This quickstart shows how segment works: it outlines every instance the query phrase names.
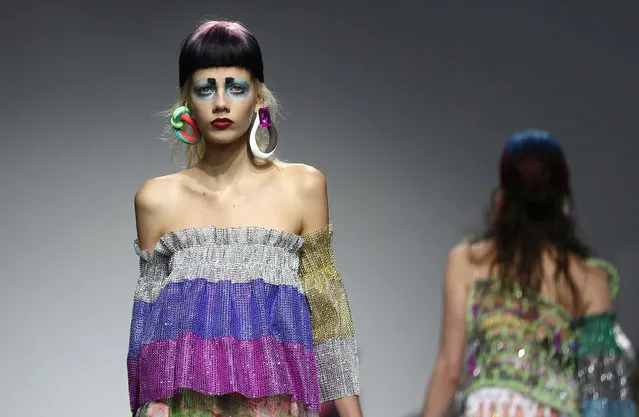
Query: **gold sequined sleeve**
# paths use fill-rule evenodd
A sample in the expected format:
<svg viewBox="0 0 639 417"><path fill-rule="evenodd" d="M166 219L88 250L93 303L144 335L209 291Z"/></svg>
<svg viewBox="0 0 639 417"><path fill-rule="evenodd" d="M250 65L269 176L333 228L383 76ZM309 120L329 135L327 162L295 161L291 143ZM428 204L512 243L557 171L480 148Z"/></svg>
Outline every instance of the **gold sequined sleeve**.
<svg viewBox="0 0 639 417"><path fill-rule="evenodd" d="M310 311L315 353L317 363L321 396L321 401L325 402L348 396L359 395L359 365L356 340L352 318L345 288L335 263L332 247L333 228L331 224L323 229L303 236L304 242L301 253L300 266L300 276Z"/></svg>

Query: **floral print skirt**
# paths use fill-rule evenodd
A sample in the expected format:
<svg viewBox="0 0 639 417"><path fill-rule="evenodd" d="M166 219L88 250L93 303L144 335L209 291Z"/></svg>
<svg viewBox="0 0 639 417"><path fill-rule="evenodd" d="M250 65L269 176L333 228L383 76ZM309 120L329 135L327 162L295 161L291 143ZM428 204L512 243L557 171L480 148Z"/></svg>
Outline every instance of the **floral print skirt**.
<svg viewBox="0 0 639 417"><path fill-rule="evenodd" d="M259 398L248 398L236 393L219 396L212 396L189 390L182 390L179 395L171 398L146 403L137 410L135 417L317 417L319 413L306 411L303 405L294 401L287 395L281 395Z"/></svg>

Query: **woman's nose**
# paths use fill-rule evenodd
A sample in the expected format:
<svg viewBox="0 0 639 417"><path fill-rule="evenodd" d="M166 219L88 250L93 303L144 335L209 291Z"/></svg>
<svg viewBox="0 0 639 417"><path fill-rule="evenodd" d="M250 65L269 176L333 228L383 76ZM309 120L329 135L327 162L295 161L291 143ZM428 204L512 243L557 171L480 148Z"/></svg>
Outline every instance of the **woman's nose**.
<svg viewBox="0 0 639 417"><path fill-rule="evenodd" d="M226 111L230 110L229 109L229 101L225 94L216 94L213 100L213 112L216 113Z"/></svg>

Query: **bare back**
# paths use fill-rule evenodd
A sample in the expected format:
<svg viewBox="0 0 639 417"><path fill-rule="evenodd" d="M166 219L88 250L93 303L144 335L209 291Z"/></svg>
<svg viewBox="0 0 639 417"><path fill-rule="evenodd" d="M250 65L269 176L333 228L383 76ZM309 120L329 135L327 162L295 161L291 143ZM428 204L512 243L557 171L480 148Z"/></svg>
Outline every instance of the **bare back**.
<svg viewBox="0 0 639 417"><path fill-rule="evenodd" d="M588 260L573 256L569 256L569 265L570 277L561 275L557 280L556 275L557 262L550 253L545 253L542 258L543 277L539 293L545 298L554 303L561 306L573 316L584 316L612 310L612 302L608 274L599 267L589 264ZM483 241L473 245L469 249L469 258L480 260L474 263L469 259L469 267L473 272L470 285L476 285L477 281L491 277L499 277L500 273L496 271L493 263L494 255L494 245L488 241ZM568 279L573 281L578 298L577 300Z"/></svg>

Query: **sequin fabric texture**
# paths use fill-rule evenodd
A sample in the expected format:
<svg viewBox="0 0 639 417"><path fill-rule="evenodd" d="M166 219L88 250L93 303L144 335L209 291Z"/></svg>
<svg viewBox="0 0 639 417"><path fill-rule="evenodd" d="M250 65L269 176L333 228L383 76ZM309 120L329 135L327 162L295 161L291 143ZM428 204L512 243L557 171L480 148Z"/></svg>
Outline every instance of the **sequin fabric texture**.
<svg viewBox="0 0 639 417"><path fill-rule="evenodd" d="M466 366L461 388L448 414L479 415L477 410L492 411L491 416L526 416L531 415L605 417L636 417L635 404L630 397L628 378L632 370L616 342L616 320L613 312L575 319L564 308L536 293L524 293L521 289L505 290L498 278L480 281L469 295L468 318L469 343L467 347ZM618 288L618 277L613 267L604 261L593 259L588 262L609 272L613 298ZM459 405L465 401L465 411Z"/></svg>
<svg viewBox="0 0 639 417"><path fill-rule="evenodd" d="M317 415L321 402L359 394L359 381L357 351L350 312L342 280L334 264L331 247L333 230L329 224L325 229L303 237L281 231L256 227L218 228L212 226L181 230L164 235L151 252L140 250L138 243L134 245L140 260L140 275L135 292L129 349L127 361L131 410L141 416L153 416L168 407L170 417L189 410L191 416L259 416L308 417Z"/></svg>
<svg viewBox="0 0 639 417"><path fill-rule="evenodd" d="M326 229L304 236L305 242L302 250L300 270L303 287L310 306L311 320L322 402L346 396L355 395L359 392L359 380L357 347L352 319L345 288L335 263L332 248L333 229L331 225Z"/></svg>

